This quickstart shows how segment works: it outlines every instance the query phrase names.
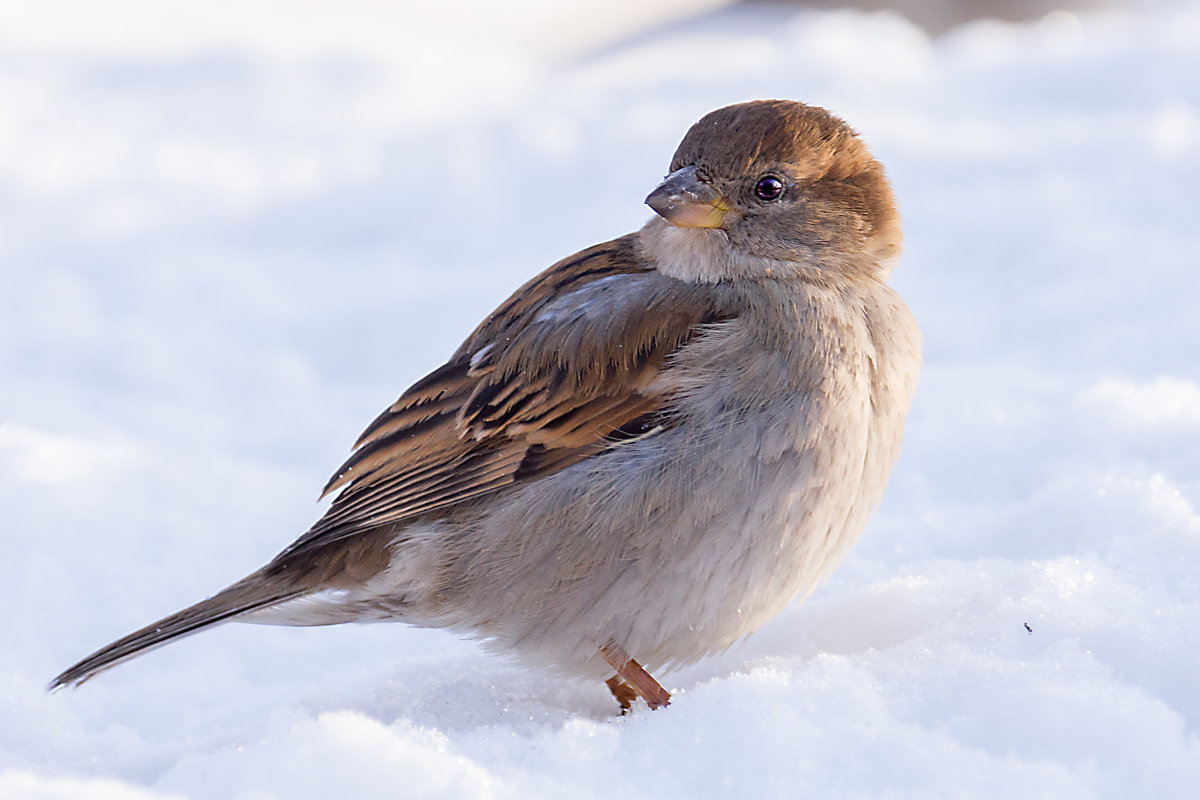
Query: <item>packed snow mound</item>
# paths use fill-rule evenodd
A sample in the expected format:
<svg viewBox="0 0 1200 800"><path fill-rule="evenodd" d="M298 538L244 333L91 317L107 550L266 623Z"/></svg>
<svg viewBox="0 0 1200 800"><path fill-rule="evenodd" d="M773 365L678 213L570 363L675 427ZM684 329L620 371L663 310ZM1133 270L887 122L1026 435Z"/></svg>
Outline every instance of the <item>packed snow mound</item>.
<svg viewBox="0 0 1200 800"><path fill-rule="evenodd" d="M1200 783L1200 511L1200 269L1200 10L1180 0L1016 24L979 20L935 38L897 14L741 5L685 16L685 3L620 3L573 24L556 3L518 2L503 23L478 3L471 24L455 28L430 11L352 2L343 13L210 3L175 19L134 0L98 14L86 3L29 4L0 11L0 283L0 575L9 601L0 664L0 798L52 798L867 797L1192 797ZM74 692L42 693L52 675L99 645L213 592L263 563L317 519L313 498L363 426L413 381L440 364L483 316L520 283L564 255L637 228L651 213L642 204L689 124L714 107L766 96L823 104L857 128L890 172L905 220L906 252L893 278L926 334L926 364L901 459L881 510L833 580L730 652L660 678L676 697L669 710L618 717L606 687L530 674L446 633L383 625L301 630L228 625L119 667Z"/></svg>

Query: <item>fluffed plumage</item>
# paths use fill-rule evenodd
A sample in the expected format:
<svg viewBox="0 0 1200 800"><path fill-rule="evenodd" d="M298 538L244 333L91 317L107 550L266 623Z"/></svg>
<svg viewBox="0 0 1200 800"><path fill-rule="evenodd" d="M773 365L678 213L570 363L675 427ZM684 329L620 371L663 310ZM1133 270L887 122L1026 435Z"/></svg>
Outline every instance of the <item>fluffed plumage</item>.
<svg viewBox="0 0 1200 800"><path fill-rule="evenodd" d="M674 156L669 177L646 201L659 213L640 231L568 257L528 282L481 324L445 364L418 382L370 424L324 491L339 492L324 517L269 564L215 596L119 640L58 675L51 687L75 684L146 649L228 620L306 625L386 619L459 630L534 666L609 680L624 708L636 694L656 708L670 698L647 671L684 664L729 646L816 585L858 535L886 485L919 369L920 336L906 307L884 282L900 246L899 219L882 169L851 129L822 109L785 101L758 101L716 110L692 127Z"/></svg>

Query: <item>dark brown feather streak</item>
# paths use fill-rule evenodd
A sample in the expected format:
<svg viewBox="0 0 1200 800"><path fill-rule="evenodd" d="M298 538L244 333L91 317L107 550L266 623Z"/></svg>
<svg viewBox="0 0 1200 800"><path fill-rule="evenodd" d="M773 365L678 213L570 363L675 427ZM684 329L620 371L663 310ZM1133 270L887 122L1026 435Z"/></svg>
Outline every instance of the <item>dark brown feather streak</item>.
<svg viewBox="0 0 1200 800"><path fill-rule="evenodd" d="M709 300L682 302L662 291L646 303L624 301L634 287L594 282L624 275L635 281L666 281L635 253L633 237L625 237L582 252L555 265L527 283L485 320L446 364L416 383L365 429L353 453L325 487L326 493L343 488L326 514L276 560L286 560L355 535L443 509L564 468L669 423L669 394L651 384L668 364L671 354L710 324L730 317ZM562 300L586 288L589 300L604 304L613 314L600 322Z"/></svg>

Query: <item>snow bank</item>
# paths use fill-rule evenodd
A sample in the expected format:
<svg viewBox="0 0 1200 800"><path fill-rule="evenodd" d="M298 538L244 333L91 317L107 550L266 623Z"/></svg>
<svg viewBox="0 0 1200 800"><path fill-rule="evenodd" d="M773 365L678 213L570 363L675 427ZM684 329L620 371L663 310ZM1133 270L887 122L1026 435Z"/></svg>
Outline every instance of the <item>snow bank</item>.
<svg viewBox="0 0 1200 800"><path fill-rule="evenodd" d="M897 15L740 7L683 18L683 3L620 3L572 25L557 4L524 2L503 22L483 3L457 27L432 12L365 4L285 13L265 2L199 5L181 19L145 3L28 5L0 10L0 574L9 598L0 669L0 798L601 797L1191 797L1200 783L1200 689L1195 678L1200 617L1200 330L1194 304L1200 289L1200 11L1182 1L1018 25L980 21L933 39ZM77 692L43 695L46 680L92 648L217 589L263 562L317 518L313 497L369 418L445 356L510 289L562 255L637 227L649 213L641 204L689 123L724 103L772 95L826 105L860 129L892 174L906 221L907 253L894 278L925 330L927 363L901 461L881 512L832 582L729 653L664 678L677 697L669 711L616 718L605 688L530 675L443 633L387 625L292 631L234 625L172 646L104 675Z"/></svg>

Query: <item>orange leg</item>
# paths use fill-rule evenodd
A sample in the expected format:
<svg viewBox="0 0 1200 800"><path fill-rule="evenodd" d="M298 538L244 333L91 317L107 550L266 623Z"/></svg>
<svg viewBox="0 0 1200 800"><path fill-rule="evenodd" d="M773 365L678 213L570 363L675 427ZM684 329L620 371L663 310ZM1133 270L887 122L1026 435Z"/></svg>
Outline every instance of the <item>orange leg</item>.
<svg viewBox="0 0 1200 800"><path fill-rule="evenodd" d="M637 700L639 696L635 690L628 684L623 681L620 676L615 676L606 680L606 684L617 701L621 709L621 715L624 716L632 707L633 703Z"/></svg>
<svg viewBox="0 0 1200 800"><path fill-rule="evenodd" d="M617 677L606 682L622 708L622 713L630 707L635 696L642 696L651 710L670 705L670 695L646 670L618 645L610 644L600 648L600 653L604 660L616 671Z"/></svg>

